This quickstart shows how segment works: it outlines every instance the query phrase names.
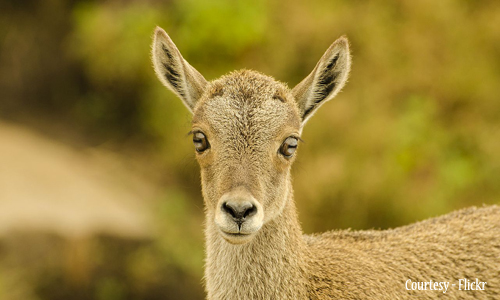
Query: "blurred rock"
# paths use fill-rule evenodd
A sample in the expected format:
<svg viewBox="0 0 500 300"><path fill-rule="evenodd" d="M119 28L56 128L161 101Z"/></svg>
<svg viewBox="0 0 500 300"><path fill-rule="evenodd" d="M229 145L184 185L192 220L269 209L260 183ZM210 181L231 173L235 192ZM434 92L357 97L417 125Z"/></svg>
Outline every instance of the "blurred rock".
<svg viewBox="0 0 500 300"><path fill-rule="evenodd" d="M94 150L76 150L63 144L53 141L25 128L8 123L0 122L0 237L13 230L32 230L57 234L71 239L100 234L105 234L123 237L142 238L151 234L149 206L155 189L149 184L132 174L117 160L108 154L106 156Z"/></svg>

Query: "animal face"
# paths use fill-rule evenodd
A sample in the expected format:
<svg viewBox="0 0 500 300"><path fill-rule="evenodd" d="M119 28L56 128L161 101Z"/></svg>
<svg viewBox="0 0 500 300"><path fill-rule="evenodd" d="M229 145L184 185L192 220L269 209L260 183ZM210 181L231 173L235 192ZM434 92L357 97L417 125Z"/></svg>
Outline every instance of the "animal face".
<svg viewBox="0 0 500 300"><path fill-rule="evenodd" d="M280 213L288 196L290 169L300 137L301 121L297 105L292 94L287 87L271 78L253 71L242 71L232 73L210 84L194 109L192 130L197 159L201 168L203 193L208 214L208 222L215 222L223 237L229 242L236 243L247 241L266 223Z"/></svg>
<svg viewBox="0 0 500 300"><path fill-rule="evenodd" d="M175 45L161 28L156 28L152 54L155 71L161 82L176 94L193 114L192 133L196 157L201 167L202 187L206 209L207 225L216 227L223 238L230 243L239 244L250 242L263 226L281 214L287 201L291 201L290 168L294 160L303 125L323 103L335 96L345 84L350 67L350 60L347 39L341 38L331 45L310 74L292 90L272 78L254 71L244 70L230 73L210 83L184 59Z"/></svg>

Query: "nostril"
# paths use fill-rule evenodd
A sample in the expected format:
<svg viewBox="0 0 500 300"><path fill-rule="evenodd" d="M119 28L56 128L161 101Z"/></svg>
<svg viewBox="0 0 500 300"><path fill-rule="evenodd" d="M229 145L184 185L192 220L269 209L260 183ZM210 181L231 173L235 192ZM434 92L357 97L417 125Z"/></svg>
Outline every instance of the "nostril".
<svg viewBox="0 0 500 300"><path fill-rule="evenodd" d="M255 207L252 203L251 206L244 212L243 217L243 218L250 217L256 214L257 210L256 205Z"/></svg>
<svg viewBox="0 0 500 300"><path fill-rule="evenodd" d="M233 207L226 202L225 201L222 205L222 210L229 214L234 218L236 218L236 213Z"/></svg>
<svg viewBox="0 0 500 300"><path fill-rule="evenodd" d="M233 219L237 221L241 221L246 218L254 215L258 212L256 206L249 202L242 202L244 203L228 201L222 204L221 209L223 211L232 216Z"/></svg>

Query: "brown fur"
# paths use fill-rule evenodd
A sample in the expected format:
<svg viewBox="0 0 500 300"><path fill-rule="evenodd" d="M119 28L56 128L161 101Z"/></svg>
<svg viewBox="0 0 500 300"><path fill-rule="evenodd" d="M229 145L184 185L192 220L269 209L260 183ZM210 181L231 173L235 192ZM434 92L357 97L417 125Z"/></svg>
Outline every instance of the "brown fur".
<svg viewBox="0 0 500 300"><path fill-rule="evenodd" d="M183 59L180 53L164 31L157 27L153 47L153 61L157 75L166 86L175 92L193 113L193 132L202 132L211 146L196 155L201 168L202 187L206 210L206 263L205 278L208 299L386 299L423 298L491 299L500 297L500 208L496 206L466 209L408 226L386 231L335 231L313 236L303 235L297 217L289 171L295 156L288 158L280 154L280 147L288 137L300 137L303 126L319 106L335 96L345 84L350 68L350 57L347 39L341 38L328 49L310 75L292 90L272 78L253 71L244 70L231 73L210 83ZM457 284L460 278L487 281L485 291L460 291L450 286L446 294L441 291L407 291L405 281L446 281ZM248 216L239 224L224 207L230 201L240 204L252 204L257 214Z"/></svg>

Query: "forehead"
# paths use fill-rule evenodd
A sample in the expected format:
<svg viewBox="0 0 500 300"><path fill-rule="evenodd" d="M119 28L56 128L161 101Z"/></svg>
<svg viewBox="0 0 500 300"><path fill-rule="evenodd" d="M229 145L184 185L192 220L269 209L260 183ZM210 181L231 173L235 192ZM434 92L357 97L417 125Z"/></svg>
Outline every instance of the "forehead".
<svg viewBox="0 0 500 300"><path fill-rule="evenodd" d="M194 125L199 124L206 126L220 138L239 139L237 138L272 139L284 131L300 131L300 120L297 106L288 88L283 84L276 81L272 78L253 71L244 70L232 73L210 83L206 91L195 108L193 120Z"/></svg>

